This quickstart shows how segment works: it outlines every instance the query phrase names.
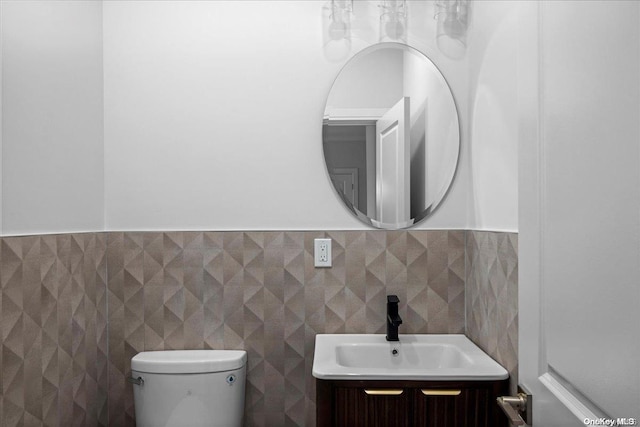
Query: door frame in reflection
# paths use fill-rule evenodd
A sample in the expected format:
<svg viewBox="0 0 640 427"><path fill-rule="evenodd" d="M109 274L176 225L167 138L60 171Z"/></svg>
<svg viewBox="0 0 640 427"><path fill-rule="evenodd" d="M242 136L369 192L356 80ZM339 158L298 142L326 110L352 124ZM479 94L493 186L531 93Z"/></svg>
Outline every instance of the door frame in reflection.
<svg viewBox="0 0 640 427"><path fill-rule="evenodd" d="M359 172L357 167L344 167L340 168L334 168L330 174L333 184L342 191L345 197L353 206L355 208L360 210L358 196L359 189L358 174Z"/></svg>
<svg viewBox="0 0 640 427"><path fill-rule="evenodd" d="M369 177L375 177L376 163L376 122L390 109L386 108L366 108L360 109L351 108L347 109L333 109L331 117L325 116L323 123L324 126L332 127L343 126L362 126L365 130L365 153L366 174L367 178L365 182L359 181L359 191L365 191L366 197L366 206L361 206L354 204L351 206L365 215L373 217L376 212L376 180ZM332 172L337 168L334 168L329 171L330 179ZM339 186L334 185L337 191L341 192ZM343 193L343 200L348 197ZM324 143L330 142L325 140Z"/></svg>

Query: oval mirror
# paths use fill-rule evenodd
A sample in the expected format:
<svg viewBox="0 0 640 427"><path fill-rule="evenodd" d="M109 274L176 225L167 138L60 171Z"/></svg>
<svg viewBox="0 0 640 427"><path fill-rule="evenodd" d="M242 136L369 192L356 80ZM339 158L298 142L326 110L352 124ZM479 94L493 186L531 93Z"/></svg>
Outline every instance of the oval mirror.
<svg viewBox="0 0 640 427"><path fill-rule="evenodd" d="M448 84L436 66L422 53L406 45L395 43L381 43L368 48L354 56L343 68L333 84L325 106L323 126L323 148L326 166L333 186L345 205L362 221L377 228L394 229L409 227L430 215L444 199L455 175L460 147L458 118L455 103Z"/></svg>

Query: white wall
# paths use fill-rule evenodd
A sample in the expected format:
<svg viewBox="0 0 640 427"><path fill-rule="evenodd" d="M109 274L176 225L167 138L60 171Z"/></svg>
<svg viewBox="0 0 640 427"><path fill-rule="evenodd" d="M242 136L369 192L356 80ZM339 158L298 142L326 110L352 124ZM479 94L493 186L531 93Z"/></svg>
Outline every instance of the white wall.
<svg viewBox="0 0 640 427"><path fill-rule="evenodd" d="M470 173L468 196L469 228L477 230L518 231L518 143L517 52L518 34L517 15L518 1L486 1L472 2L472 24L468 35L469 79Z"/></svg>
<svg viewBox="0 0 640 427"><path fill-rule="evenodd" d="M356 2L350 53L337 60L323 43L324 1L219 1L197 2L171 1L104 2L105 168L106 230L210 229L366 229L344 208L332 189L324 166L321 143L323 110L332 83L346 59L377 40L378 10L364 2ZM448 79L464 116L466 89L466 62L448 60L435 49L432 2L410 2L411 16L409 42L432 58ZM420 228L466 228L466 173L461 171L446 202L433 216L420 224Z"/></svg>
<svg viewBox="0 0 640 427"><path fill-rule="evenodd" d="M421 177L424 201L421 206L431 206L435 201L439 201L446 192L455 169L457 157L460 151L453 146L453 141L460 139L460 123L464 125L465 120L455 116L456 107L451 98L449 88L438 71L429 64L414 55L404 54L404 79L405 84L404 95L411 98L411 118L412 164L415 156L420 156L418 161L425 175Z"/></svg>
<svg viewBox="0 0 640 427"><path fill-rule="evenodd" d="M102 7L99 2L27 1L2 1L2 233L7 234L20 234L102 230L104 226L103 181L102 70Z"/></svg>
<svg viewBox="0 0 640 427"><path fill-rule="evenodd" d="M321 145L322 113L331 84L346 61L357 52L378 42L379 9L373 2L355 2L350 44L340 49L326 43L327 1L126 1L85 2L63 1L2 1L2 26L2 223L4 235L105 230L207 229L366 229L344 208L331 188L324 166ZM432 1L410 1L408 43L430 57L442 71L452 88L460 112L462 133L466 133L467 60L451 60L436 49ZM458 174L445 203L417 228L467 228L468 147L463 146Z"/></svg>
<svg viewBox="0 0 640 427"><path fill-rule="evenodd" d="M3 47L3 33L2 29L3 11L2 3L0 0L0 237L3 233L2 224L3 223L2 216L3 209L2 194L2 174L3 176L2 167L2 141L3 130L2 98L2 78L3 70L2 72L3 53L2 55Z"/></svg>
<svg viewBox="0 0 640 427"><path fill-rule="evenodd" d="M348 64L348 70L340 74L333 83L326 101L327 108L325 113L336 109L388 109L395 105L402 97L404 76L403 75L404 66L403 61L404 51L396 49L379 49L358 58L359 59Z"/></svg>

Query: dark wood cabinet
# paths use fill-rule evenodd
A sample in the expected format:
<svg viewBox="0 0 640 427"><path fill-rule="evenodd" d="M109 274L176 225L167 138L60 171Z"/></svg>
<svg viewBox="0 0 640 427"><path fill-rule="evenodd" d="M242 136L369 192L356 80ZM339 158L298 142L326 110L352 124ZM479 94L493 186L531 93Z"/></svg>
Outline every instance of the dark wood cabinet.
<svg viewBox="0 0 640 427"><path fill-rule="evenodd" d="M490 387L476 387L468 383L464 386L460 385L455 389L414 389L414 426L462 427L482 427L499 426L499 420L496 416L503 417L497 410L496 397L504 394L500 393L495 396Z"/></svg>
<svg viewBox="0 0 640 427"><path fill-rule="evenodd" d="M482 427L506 427L508 423L496 404L496 397L507 394L509 380L493 381L362 381L316 380L317 427Z"/></svg>
<svg viewBox="0 0 640 427"><path fill-rule="evenodd" d="M377 427L392 426L411 427L408 415L410 408L409 402L410 398L409 393L402 389L385 390L351 387L343 387L337 386L334 390L335 401L334 412L335 425L341 425L354 427L365 426Z"/></svg>

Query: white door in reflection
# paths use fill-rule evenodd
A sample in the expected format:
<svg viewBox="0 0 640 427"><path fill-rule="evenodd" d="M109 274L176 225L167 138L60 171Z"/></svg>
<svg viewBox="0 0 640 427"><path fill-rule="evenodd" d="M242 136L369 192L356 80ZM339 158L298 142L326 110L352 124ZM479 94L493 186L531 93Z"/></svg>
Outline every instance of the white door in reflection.
<svg viewBox="0 0 640 427"><path fill-rule="evenodd" d="M378 221L383 224L395 224L406 221L410 218L410 194L409 190L410 180L410 97L404 97L376 122L376 208Z"/></svg>

